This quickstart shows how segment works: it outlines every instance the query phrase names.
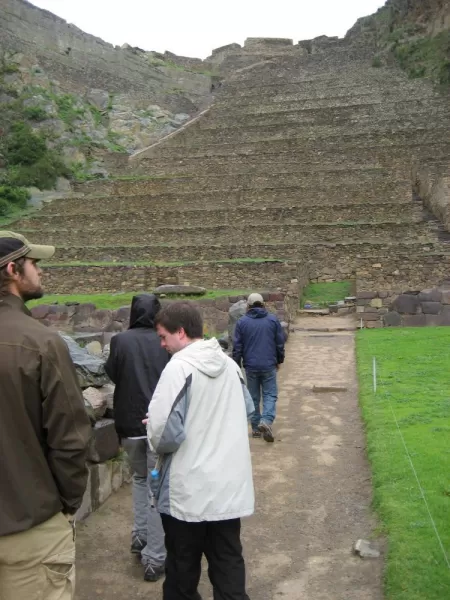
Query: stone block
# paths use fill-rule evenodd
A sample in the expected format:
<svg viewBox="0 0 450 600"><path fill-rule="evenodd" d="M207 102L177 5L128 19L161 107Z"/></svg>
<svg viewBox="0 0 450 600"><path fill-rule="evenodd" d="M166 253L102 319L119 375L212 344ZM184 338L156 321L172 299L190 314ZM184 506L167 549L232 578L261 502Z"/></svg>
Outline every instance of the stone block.
<svg viewBox="0 0 450 600"><path fill-rule="evenodd" d="M95 425L88 452L88 460L95 463L100 463L115 457L119 451L119 441L114 424L114 420L110 419L100 419Z"/></svg>
<svg viewBox="0 0 450 600"><path fill-rule="evenodd" d="M383 323L382 322L378 320L379 321L369 321L365 324L366 328L381 328L383 327Z"/></svg>
<svg viewBox="0 0 450 600"><path fill-rule="evenodd" d="M392 309L396 311L401 314L406 314L415 315L419 306L419 302L418 295L406 294L401 294L393 301L392 305Z"/></svg>
<svg viewBox="0 0 450 600"><path fill-rule="evenodd" d="M448 323L443 322L445 321L445 320L443 315L439 314L425 314L425 320L426 326L435 326L450 325L450 318L448 319Z"/></svg>
<svg viewBox="0 0 450 600"><path fill-rule="evenodd" d="M388 313L389 311L390 310L386 307L384 307L379 309L378 310L378 314L380 315L384 315Z"/></svg>
<svg viewBox="0 0 450 600"><path fill-rule="evenodd" d="M269 302L270 300L270 292L262 292L261 295L263 298L264 302Z"/></svg>
<svg viewBox="0 0 450 600"><path fill-rule="evenodd" d="M95 498L95 503L97 507L100 506L108 499L112 492L112 463L109 461L105 463L101 463L96 465L97 479L96 483L97 483L96 489L92 489L91 493Z"/></svg>
<svg viewBox="0 0 450 600"><path fill-rule="evenodd" d="M441 316L440 314L441 320L441 324L444 326L449 326L450 324L450 306L446 305L444 307L443 305Z"/></svg>
<svg viewBox="0 0 450 600"><path fill-rule="evenodd" d="M377 292L378 297L382 299L386 299L389 295L389 293L384 291L381 291Z"/></svg>
<svg viewBox="0 0 450 600"><path fill-rule="evenodd" d="M405 315L403 318L403 325L406 327L419 327L426 326L426 315L422 314L417 314L415 315Z"/></svg>
<svg viewBox="0 0 450 600"><path fill-rule="evenodd" d="M402 318L400 314L395 311L391 311L389 312L383 316L383 322L385 327L394 327L401 326L402 322Z"/></svg>
<svg viewBox="0 0 450 600"><path fill-rule="evenodd" d="M122 461L118 460L119 461L112 461L112 472L111 481L112 489L115 493L123 484L123 480Z"/></svg>
<svg viewBox="0 0 450 600"><path fill-rule="evenodd" d="M269 296L269 301L277 303L278 302L283 302L284 300L284 294L279 292L275 293L270 293Z"/></svg>
<svg viewBox="0 0 450 600"><path fill-rule="evenodd" d="M77 306L75 314L73 316L73 321L74 325L82 324L87 322L92 313L96 312L96 306L91 303L85 303Z"/></svg>
<svg viewBox="0 0 450 600"><path fill-rule="evenodd" d="M127 328L128 328L128 324L126 322L122 322L113 320L113 321L106 326L104 330L104 332L113 333L118 333L122 331Z"/></svg>
<svg viewBox="0 0 450 600"><path fill-rule="evenodd" d="M88 465L88 477L87 486L83 498L82 503L76 513L75 518L77 521L81 521L91 514L93 510L92 506L91 489L92 484L91 475L91 471L94 465Z"/></svg>
<svg viewBox="0 0 450 600"><path fill-rule="evenodd" d="M422 312L425 314L437 315L441 312L442 308L442 304L439 302L427 301L423 301L425 302L421 302Z"/></svg>
<svg viewBox="0 0 450 600"><path fill-rule="evenodd" d="M420 292L418 296L419 302L441 302L442 298L442 292L435 288L433 289L427 289Z"/></svg>
<svg viewBox="0 0 450 600"><path fill-rule="evenodd" d="M442 296L441 300L442 304L449 305L450 305L450 290L442 290Z"/></svg>
<svg viewBox="0 0 450 600"><path fill-rule="evenodd" d="M365 307L363 306L356 306L356 312L359 313L364 313L365 309Z"/></svg>
<svg viewBox="0 0 450 600"><path fill-rule="evenodd" d="M371 306L367 306L364 308L364 312L367 313L374 313L378 314L378 308Z"/></svg>
<svg viewBox="0 0 450 600"><path fill-rule="evenodd" d="M215 307L219 310L223 312L228 313L229 307L230 309L230 304L228 298L217 298L214 303Z"/></svg>
<svg viewBox="0 0 450 600"><path fill-rule="evenodd" d="M49 308L51 308L47 305L39 305L32 308L31 311L33 318L38 319L44 319L49 313Z"/></svg>
<svg viewBox="0 0 450 600"><path fill-rule="evenodd" d="M370 305L370 299L362 299L358 298L356 302L357 306L366 306Z"/></svg>
<svg viewBox="0 0 450 600"><path fill-rule="evenodd" d="M130 316L130 308L129 306L119 307L118 309L113 311L112 317L113 321L124 322L129 320Z"/></svg>
<svg viewBox="0 0 450 600"><path fill-rule="evenodd" d="M377 308L381 308L383 306L383 302L382 299L378 298L373 298L370 302L370 306Z"/></svg>
<svg viewBox="0 0 450 600"><path fill-rule="evenodd" d="M96 420L101 419L104 415L108 406L107 398L107 393L103 392L103 388L90 387L83 390L83 397L93 409Z"/></svg>
<svg viewBox="0 0 450 600"><path fill-rule="evenodd" d="M154 295L176 295L199 296L206 294L206 289L202 287L189 285L175 285L165 284L157 287L154 291Z"/></svg>
<svg viewBox="0 0 450 600"><path fill-rule="evenodd" d="M96 356L101 356L102 352L102 346L100 342L98 341L90 341L85 347L85 348L89 354Z"/></svg>
<svg viewBox="0 0 450 600"><path fill-rule="evenodd" d="M78 333L73 335L73 339L77 342L77 344L86 346L92 342L102 342L103 335L100 331L95 333Z"/></svg>
<svg viewBox="0 0 450 600"><path fill-rule="evenodd" d="M89 318L88 325L95 328L99 331L105 330L112 321L112 311L107 309L100 309L92 313Z"/></svg>
<svg viewBox="0 0 450 600"><path fill-rule="evenodd" d="M111 339L119 332L111 331L107 331L109 332L103 332L101 340L102 345L105 346L110 344L111 343Z"/></svg>
<svg viewBox="0 0 450 600"><path fill-rule="evenodd" d="M374 313L366 313L366 312L361 315L364 322L372 321L376 321L380 319L378 312Z"/></svg>
<svg viewBox="0 0 450 600"><path fill-rule="evenodd" d="M374 292L364 291L359 291L361 292L357 292L357 299L366 299L370 300L376 297L378 293Z"/></svg>

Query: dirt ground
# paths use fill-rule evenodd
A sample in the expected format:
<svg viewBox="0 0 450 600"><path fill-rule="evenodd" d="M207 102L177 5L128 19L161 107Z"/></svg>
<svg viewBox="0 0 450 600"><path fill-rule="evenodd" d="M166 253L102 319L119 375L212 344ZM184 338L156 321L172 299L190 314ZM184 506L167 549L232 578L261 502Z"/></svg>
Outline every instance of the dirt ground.
<svg viewBox="0 0 450 600"><path fill-rule="evenodd" d="M382 558L364 560L352 554L352 545L359 538L368 538L376 524L370 512L371 490L370 472L365 455L365 443L357 399L353 331L335 331L333 317L320 317L316 326L305 328L303 318L288 342L286 362L280 371L280 390L274 444L268 444L261 440L251 440L257 507L256 515L243 521L243 542L247 567L248 593L252 600L382 600ZM116 600L161 599L161 583L145 583L142 578L142 566L130 555L131 489L126 485L77 528L77 600ZM211 589L205 573L199 590L204 600L212 599ZM348 391L313 392L314 387L338 386Z"/></svg>

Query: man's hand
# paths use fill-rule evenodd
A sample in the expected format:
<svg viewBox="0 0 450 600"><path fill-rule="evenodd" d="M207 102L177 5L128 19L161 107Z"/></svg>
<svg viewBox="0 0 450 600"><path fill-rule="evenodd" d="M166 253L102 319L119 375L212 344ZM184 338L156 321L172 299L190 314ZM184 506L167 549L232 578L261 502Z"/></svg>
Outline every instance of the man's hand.
<svg viewBox="0 0 450 600"><path fill-rule="evenodd" d="M146 416L147 418L142 420L142 423L145 425L147 425L149 420L149 418L148 420L149 413L146 413Z"/></svg>

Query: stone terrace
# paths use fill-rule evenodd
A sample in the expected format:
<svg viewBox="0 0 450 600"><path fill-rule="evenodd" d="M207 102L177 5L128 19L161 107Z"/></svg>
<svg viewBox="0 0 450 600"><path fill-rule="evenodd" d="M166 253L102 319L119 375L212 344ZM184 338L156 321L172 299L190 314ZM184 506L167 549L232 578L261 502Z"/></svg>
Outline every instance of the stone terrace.
<svg viewBox="0 0 450 600"><path fill-rule="evenodd" d="M372 68L372 53L367 48L363 53L339 40L308 55L300 46L249 44L244 63L253 55L256 65L232 71L228 60L228 76L208 113L183 131L130 159L119 174L122 178L79 185L76 198L54 201L37 214L21 220L16 226L32 236L57 244L59 265L49 277L60 282L58 290L72 289L75 282L79 291L92 289L75 263L91 262L108 271L115 282L121 276L113 262L194 263L188 268L175 265L158 265L158 283L173 282L223 286L224 265L233 270L235 286L248 287L248 281L265 288L280 287L283 276L295 278L295 262L307 268L313 280L330 280L358 276L359 280L400 291L406 286L424 287L437 283L448 255L447 234L425 206L413 194L412 165L445 163L450 157L449 127L450 119L447 102L424 81L411 80L394 68ZM240 52L233 45L230 56L236 58ZM137 285L136 273L128 285Z"/></svg>

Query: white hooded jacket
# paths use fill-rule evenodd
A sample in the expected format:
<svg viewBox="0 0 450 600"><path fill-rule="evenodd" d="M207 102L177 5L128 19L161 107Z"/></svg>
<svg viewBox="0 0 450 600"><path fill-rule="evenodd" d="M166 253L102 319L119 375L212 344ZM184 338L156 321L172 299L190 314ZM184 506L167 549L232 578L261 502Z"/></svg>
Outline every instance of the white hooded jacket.
<svg viewBox="0 0 450 600"><path fill-rule="evenodd" d="M156 493L159 511L185 521L214 521L244 517L252 514L254 510L254 495L247 420L255 409L237 364L224 354L216 339L195 341L175 354L163 371L150 403L147 429L149 442L157 453L164 456Z"/></svg>

